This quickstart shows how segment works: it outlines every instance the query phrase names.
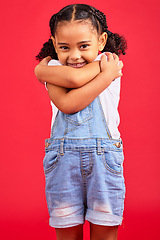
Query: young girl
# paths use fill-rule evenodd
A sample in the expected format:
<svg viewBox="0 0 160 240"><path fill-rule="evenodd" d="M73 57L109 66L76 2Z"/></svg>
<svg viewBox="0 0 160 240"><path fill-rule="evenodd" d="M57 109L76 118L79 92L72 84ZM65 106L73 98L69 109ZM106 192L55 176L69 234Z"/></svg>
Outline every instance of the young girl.
<svg viewBox="0 0 160 240"><path fill-rule="evenodd" d="M122 221L125 190L123 174L123 148L118 129L119 121L119 117L117 109L119 100L121 70L123 66L117 55L121 53L125 55L126 44L125 39L108 31L105 15L101 12L93 7L83 4L76 4L67 6L52 16L50 22L51 38L44 45L36 59L43 60L35 67L35 73L38 79L42 82L46 82L49 95L52 102L52 108L53 112L52 123L51 137L46 139L44 165L44 169L46 181L46 195L50 218L50 226L55 227L58 240L83 240L83 225L85 220L88 220L90 224L90 240L97 240L101 239L110 240L116 240L118 228ZM97 55L100 52L105 52L108 51L111 53Z"/></svg>

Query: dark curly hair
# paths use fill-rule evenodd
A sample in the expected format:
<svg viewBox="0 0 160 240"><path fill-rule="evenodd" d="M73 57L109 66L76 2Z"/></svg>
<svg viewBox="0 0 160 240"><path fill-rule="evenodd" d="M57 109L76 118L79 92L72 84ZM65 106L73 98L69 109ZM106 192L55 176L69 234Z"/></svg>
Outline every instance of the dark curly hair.
<svg viewBox="0 0 160 240"><path fill-rule="evenodd" d="M49 23L51 34L54 38L55 37L55 33L59 22L66 21L70 22L71 21L89 19L91 22L94 28L96 28L97 32L101 34L101 33L106 32L108 36L106 45L105 46L102 52L106 52L108 51L114 53L118 55L122 54L125 55L125 51L127 48L127 44L125 39L124 36L121 36L117 33L113 33L108 30L108 28L105 15L97 9L88 5L84 4L72 4L74 5L69 5L60 10L60 11L52 16ZM36 60L40 61L44 58L48 56L50 56L54 59L58 59L57 55L54 48L51 38L50 38L43 46L41 50L37 56L36 55Z"/></svg>

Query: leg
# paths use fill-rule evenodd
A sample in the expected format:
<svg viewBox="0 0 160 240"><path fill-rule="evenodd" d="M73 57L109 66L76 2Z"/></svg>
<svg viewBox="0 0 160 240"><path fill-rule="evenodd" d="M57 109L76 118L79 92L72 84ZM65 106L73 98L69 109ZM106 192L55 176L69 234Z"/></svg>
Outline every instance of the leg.
<svg viewBox="0 0 160 240"><path fill-rule="evenodd" d="M56 231L57 240L83 240L83 225L79 225L77 226L66 228L57 228L55 229Z"/></svg>
<svg viewBox="0 0 160 240"><path fill-rule="evenodd" d="M90 223L90 240L117 240L118 230L118 226L103 226L97 225Z"/></svg>

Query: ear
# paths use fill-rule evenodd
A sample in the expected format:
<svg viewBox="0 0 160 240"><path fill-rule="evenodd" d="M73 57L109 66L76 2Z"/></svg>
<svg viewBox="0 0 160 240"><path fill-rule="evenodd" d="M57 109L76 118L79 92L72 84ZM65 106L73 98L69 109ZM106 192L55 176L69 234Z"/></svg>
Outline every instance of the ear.
<svg viewBox="0 0 160 240"><path fill-rule="evenodd" d="M102 51L103 50L106 44L107 40L107 34L108 33L104 32L100 35L99 40L99 49L97 50Z"/></svg>
<svg viewBox="0 0 160 240"><path fill-rule="evenodd" d="M52 35L51 38L51 39L56 52L57 54L56 46L55 39Z"/></svg>

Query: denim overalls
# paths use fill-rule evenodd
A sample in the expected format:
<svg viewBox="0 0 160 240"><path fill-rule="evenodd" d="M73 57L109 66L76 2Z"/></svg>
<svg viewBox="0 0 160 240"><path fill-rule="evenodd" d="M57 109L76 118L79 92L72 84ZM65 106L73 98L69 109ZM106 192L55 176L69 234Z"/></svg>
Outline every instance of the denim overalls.
<svg viewBox="0 0 160 240"><path fill-rule="evenodd" d="M51 131L51 137L45 141L45 150L46 154L43 162L46 182L46 194L47 202L50 218L50 226L57 228L64 228L83 224L85 220L93 223L99 225L109 226L120 225L122 221L123 211L125 192L125 188L123 174L123 148L121 139L113 139L108 128L100 101L98 96L91 104L81 111L74 114L65 114L58 110L58 112Z"/></svg>

